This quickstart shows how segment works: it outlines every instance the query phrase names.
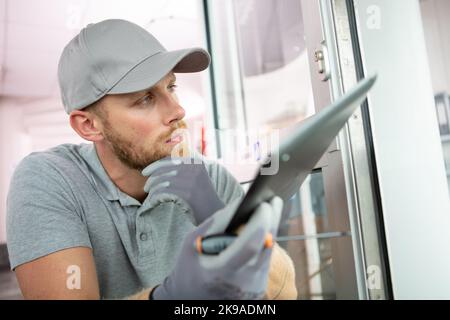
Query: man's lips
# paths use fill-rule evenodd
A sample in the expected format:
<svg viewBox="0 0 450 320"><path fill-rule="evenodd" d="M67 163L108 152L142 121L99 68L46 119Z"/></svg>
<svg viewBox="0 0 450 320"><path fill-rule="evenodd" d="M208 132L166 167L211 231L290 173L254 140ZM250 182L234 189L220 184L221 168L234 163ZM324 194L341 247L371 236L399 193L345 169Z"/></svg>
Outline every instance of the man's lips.
<svg viewBox="0 0 450 320"><path fill-rule="evenodd" d="M181 142L183 139L184 138L180 135L175 135L172 137L167 140L166 139L166 143L172 144L176 144Z"/></svg>

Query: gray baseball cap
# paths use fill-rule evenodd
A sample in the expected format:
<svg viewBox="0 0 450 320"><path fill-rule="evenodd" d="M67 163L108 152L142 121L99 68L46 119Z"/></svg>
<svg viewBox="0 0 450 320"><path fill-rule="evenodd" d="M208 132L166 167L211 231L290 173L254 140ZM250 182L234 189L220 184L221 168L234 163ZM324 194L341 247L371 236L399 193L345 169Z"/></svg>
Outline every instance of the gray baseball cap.
<svg viewBox="0 0 450 320"><path fill-rule="evenodd" d="M168 52L157 39L142 27L129 21L118 19L110 19L93 24L89 24L78 33L66 46L61 55L58 66L58 79L63 103L65 110L68 114L74 110L79 110L97 101L107 94L114 94L129 93L144 90L153 86L171 71L178 73L198 72L208 68L210 61L210 55L203 48L190 48Z"/></svg>

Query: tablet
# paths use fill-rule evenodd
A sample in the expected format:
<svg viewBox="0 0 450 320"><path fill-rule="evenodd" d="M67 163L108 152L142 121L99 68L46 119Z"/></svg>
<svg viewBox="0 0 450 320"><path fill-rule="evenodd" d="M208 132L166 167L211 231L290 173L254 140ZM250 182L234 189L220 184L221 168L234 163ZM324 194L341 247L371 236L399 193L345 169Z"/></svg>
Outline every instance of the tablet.
<svg viewBox="0 0 450 320"><path fill-rule="evenodd" d="M255 208L261 203L270 199L274 196L280 196L285 203L298 191L301 185L333 141L355 110L364 100L368 92L375 82L377 75L360 80L357 85L333 103L302 122L280 145L278 149L266 158L265 165L261 166L258 172L263 168L271 165L271 159L278 158L278 170L276 174L270 175L257 175L227 228L225 233L232 233L241 225L247 222Z"/></svg>

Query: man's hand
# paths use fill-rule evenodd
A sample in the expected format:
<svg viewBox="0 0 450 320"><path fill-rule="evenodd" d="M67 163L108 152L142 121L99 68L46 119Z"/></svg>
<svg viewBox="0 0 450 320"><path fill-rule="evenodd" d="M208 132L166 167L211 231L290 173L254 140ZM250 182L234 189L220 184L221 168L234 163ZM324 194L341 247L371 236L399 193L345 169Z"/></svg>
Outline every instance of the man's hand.
<svg viewBox="0 0 450 320"><path fill-rule="evenodd" d="M174 162L170 157L165 158L153 163L143 170L143 174L149 177L145 189L154 200L163 199L170 199L170 194L179 198L193 210L193 215L197 223L201 223L212 215L218 210L224 207L224 204L218 199L217 194L211 182L201 157L201 155L197 154L190 158L173 158ZM297 291L295 287L295 272L292 261L288 255L276 244L271 258L268 285L266 289L266 298L271 299L295 299L297 296ZM232 217L240 202L240 199L234 199L220 215L218 214L215 224L217 232L223 231L228 225ZM202 183L185 183L200 180Z"/></svg>
<svg viewBox="0 0 450 320"><path fill-rule="evenodd" d="M156 287L153 293L153 299L263 299L267 286L272 249L263 247L267 233L275 234L279 225L283 203L279 197L275 197L269 202L263 202L258 206L248 222L242 229L235 241L218 255L211 256L199 254L195 249L195 241L199 236L203 237L224 231L224 221L229 221L234 213L238 203L228 206L217 212L188 234L184 240L180 254L173 270L160 286Z"/></svg>
<svg viewBox="0 0 450 320"><path fill-rule="evenodd" d="M176 158L166 157L151 164L142 171L143 176L149 176L144 188L150 198L154 201L160 199L171 198L171 196L175 196L191 209L196 222L200 224L214 213L225 206L219 198L210 178L203 162L199 157L185 158Z"/></svg>

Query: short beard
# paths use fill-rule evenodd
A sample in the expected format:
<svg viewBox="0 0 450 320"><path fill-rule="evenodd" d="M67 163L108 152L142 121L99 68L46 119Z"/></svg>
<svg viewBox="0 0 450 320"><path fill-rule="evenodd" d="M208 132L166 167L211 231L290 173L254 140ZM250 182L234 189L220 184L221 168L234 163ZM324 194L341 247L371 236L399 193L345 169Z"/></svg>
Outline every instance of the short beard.
<svg viewBox="0 0 450 320"><path fill-rule="evenodd" d="M123 164L132 169L141 171L150 164L165 157L169 156L171 152L165 145L165 141L169 139L176 128L173 128L170 133L162 134L156 138L152 147L151 151L146 149L142 146L135 145L133 141L129 141L116 131L112 127L106 119L104 119L104 129L103 133L106 140L117 157Z"/></svg>

